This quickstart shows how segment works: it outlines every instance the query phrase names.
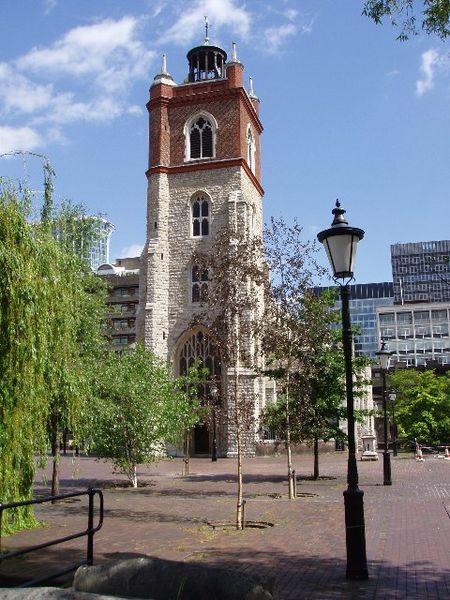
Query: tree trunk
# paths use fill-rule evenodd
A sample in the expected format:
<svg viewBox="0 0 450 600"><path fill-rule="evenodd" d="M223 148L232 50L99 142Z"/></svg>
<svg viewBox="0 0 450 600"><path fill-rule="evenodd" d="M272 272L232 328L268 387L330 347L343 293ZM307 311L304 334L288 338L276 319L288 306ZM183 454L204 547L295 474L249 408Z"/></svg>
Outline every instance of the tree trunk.
<svg viewBox="0 0 450 600"><path fill-rule="evenodd" d="M52 463L52 474L51 495L54 496L59 495L60 491L59 480L59 466L60 462L59 445L60 439L59 430L58 426L57 419L52 419L51 445ZM54 500L51 501L54 503Z"/></svg>
<svg viewBox="0 0 450 600"><path fill-rule="evenodd" d="M186 431L184 439L184 455L183 460L182 475L185 476L189 475L190 471L190 432Z"/></svg>
<svg viewBox="0 0 450 600"><path fill-rule="evenodd" d="M319 477L319 441L317 436L315 436L314 439L314 480L317 480Z"/></svg>
<svg viewBox="0 0 450 600"><path fill-rule="evenodd" d="M236 516L236 528L240 531L243 527L243 485L242 462L242 451L240 437L240 431L237 434L237 463L238 485L237 507Z"/></svg>
<svg viewBox="0 0 450 600"><path fill-rule="evenodd" d="M133 464L132 471L130 474L130 480L133 488L137 488L138 487L137 474L137 469L136 465L134 465Z"/></svg>
<svg viewBox="0 0 450 600"><path fill-rule="evenodd" d="M292 460L291 443L290 429L289 398L289 370L290 366L288 362L287 384L286 389L286 432L285 439L287 460L288 476L288 495L289 499L295 499L294 483L293 478Z"/></svg>

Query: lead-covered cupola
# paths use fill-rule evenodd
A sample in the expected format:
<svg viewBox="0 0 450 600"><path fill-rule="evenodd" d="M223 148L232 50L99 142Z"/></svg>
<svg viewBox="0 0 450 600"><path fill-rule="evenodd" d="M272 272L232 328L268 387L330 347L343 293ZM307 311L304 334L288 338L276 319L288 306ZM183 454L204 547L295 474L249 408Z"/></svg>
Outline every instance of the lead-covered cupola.
<svg viewBox="0 0 450 600"><path fill-rule="evenodd" d="M227 58L227 53L220 47L210 45L208 34L208 23L206 19L205 27L206 33L203 46L198 46L190 50L187 54L189 66L188 83L207 80L220 79L225 78L225 66Z"/></svg>

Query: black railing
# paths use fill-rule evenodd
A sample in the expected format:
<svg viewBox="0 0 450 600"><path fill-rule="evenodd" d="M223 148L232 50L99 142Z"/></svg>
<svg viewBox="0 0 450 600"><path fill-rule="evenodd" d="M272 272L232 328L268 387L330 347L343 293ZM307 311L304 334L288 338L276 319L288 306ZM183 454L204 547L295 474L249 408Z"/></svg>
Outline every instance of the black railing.
<svg viewBox="0 0 450 600"><path fill-rule="evenodd" d="M0 563L5 560L10 559L85 536L87 537L86 559L73 564L65 568L51 574L31 580L21 584L16 587L29 587L55 578L75 570L80 566L85 564L92 565L94 556L94 546L93 548L94 534L102 528L103 520L103 495L100 489L90 488L83 492L77 492L45 497L45 498L0 504L0 544L1 542L1 528L3 511L8 509L50 502L88 495L88 525L86 530L58 538L54 540L22 549L0 554ZM99 498L99 519L97 524L94 528L94 498L96 494Z"/></svg>

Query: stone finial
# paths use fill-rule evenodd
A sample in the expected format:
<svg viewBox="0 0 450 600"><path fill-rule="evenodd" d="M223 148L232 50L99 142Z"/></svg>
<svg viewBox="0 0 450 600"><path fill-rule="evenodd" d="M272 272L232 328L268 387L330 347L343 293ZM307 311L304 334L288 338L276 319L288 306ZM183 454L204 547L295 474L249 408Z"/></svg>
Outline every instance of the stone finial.
<svg viewBox="0 0 450 600"><path fill-rule="evenodd" d="M249 88L248 93L250 98L254 99L258 99L258 98L254 92L253 84L253 80L251 76L249 79Z"/></svg>
<svg viewBox="0 0 450 600"><path fill-rule="evenodd" d="M167 63L166 54L163 54L162 56L160 73L155 76L153 81L152 86L163 83L164 84L172 86L176 85L171 75L167 70Z"/></svg>
<svg viewBox="0 0 450 600"><path fill-rule="evenodd" d="M232 42L232 53L231 62L239 62L237 56L237 47L235 42Z"/></svg>
<svg viewBox="0 0 450 600"><path fill-rule="evenodd" d="M164 75L168 75L167 68L166 54L163 54L162 56L161 69L161 74Z"/></svg>

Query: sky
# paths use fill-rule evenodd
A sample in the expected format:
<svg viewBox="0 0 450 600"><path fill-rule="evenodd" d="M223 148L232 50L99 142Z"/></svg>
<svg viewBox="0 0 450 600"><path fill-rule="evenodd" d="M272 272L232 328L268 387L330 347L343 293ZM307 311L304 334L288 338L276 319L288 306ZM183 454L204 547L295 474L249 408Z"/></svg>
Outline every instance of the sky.
<svg viewBox="0 0 450 600"><path fill-rule="evenodd" d="M397 243L450 239L450 43L421 33L404 43L395 39L399 32L388 23L378 26L362 15L362 0L245 0L0 0L0 155L18 151L45 155L56 172L54 198L84 204L91 213L105 215L116 227L111 239L111 259L139 254L145 240L148 139L147 93L155 75L160 71L162 53L167 54L167 67L176 82L181 83L187 75L186 51L204 42L204 15L208 15L210 43L223 47L230 56L232 41L236 43L246 82L252 76L256 95L261 99L263 204L266 223L272 215L301 223L306 238L313 239L320 230L330 226L336 197L340 199L351 225L362 228L366 235L359 245L355 274L356 283L391 281L390 244ZM43 183L42 160L34 155L0 156L0 175L20 182L33 190L36 204L41 203Z"/></svg>

